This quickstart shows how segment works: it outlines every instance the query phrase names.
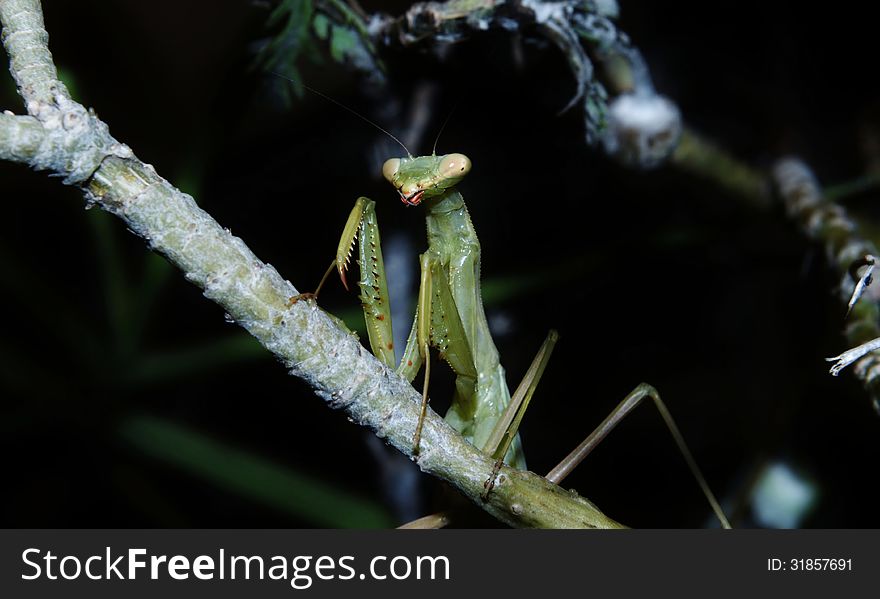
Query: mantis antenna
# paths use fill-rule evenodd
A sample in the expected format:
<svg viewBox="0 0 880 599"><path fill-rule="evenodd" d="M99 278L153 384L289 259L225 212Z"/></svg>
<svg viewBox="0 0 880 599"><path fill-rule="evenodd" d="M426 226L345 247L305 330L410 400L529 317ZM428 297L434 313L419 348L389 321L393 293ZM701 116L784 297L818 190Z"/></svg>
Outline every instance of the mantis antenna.
<svg viewBox="0 0 880 599"><path fill-rule="evenodd" d="M388 136L401 146L406 152L408 157L412 159L412 155L408 149L398 138L382 127L370 119L355 110L327 95L301 82L280 74L274 71L269 72L278 77L300 85L307 90L342 108L371 125Z"/></svg>
<svg viewBox="0 0 880 599"><path fill-rule="evenodd" d="M449 121L450 121L452 115L462 100L461 95L448 113L439 130L434 142L432 149L432 156L436 154L436 148L439 141L440 137Z"/></svg>

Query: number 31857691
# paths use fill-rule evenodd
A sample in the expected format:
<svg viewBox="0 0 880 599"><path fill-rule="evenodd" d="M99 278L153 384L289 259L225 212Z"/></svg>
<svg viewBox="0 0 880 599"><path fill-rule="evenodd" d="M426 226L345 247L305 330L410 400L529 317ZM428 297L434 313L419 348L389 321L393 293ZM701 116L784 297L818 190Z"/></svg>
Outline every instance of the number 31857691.
<svg viewBox="0 0 880 599"><path fill-rule="evenodd" d="M770 558L767 563L769 571L852 571L852 558L792 558L787 560L776 558Z"/></svg>

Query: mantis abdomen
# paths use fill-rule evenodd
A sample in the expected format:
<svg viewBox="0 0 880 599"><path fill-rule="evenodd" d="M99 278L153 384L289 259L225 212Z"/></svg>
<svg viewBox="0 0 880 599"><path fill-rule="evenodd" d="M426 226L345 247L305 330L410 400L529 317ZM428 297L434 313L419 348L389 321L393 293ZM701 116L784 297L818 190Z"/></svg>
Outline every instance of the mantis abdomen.
<svg viewBox="0 0 880 599"><path fill-rule="evenodd" d="M484 449L497 421L510 401L510 396L504 370L500 363L499 355L491 336L482 302L480 284L480 245L462 196L455 188L425 202L427 210L428 253L439 263L446 276L472 356L477 375L474 401L453 401L445 419L476 446ZM523 469L526 463L518 436L506 458L511 465Z"/></svg>

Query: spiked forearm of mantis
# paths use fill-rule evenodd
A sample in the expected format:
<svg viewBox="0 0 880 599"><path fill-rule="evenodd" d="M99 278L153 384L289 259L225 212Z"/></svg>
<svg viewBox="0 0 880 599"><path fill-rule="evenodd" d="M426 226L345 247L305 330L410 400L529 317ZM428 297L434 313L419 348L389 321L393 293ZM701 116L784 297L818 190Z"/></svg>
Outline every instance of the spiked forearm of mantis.
<svg viewBox="0 0 880 599"><path fill-rule="evenodd" d="M176 189L109 134L108 127L91 112L73 100L58 78L50 53L39 0L0 0L2 40L10 59L10 68L29 115L0 114L0 159L22 163L64 178L64 183L81 188L87 202L120 217L126 226L184 272L184 277L204 290L204 295L216 303L282 361L291 373L305 380L332 407L344 410L355 423L366 426L406 455L413 456L412 442L422 396L406 381L377 360L321 310L306 302L288 303L299 292L271 266L259 260L245 244L198 207L192 197ZM494 461L467 442L438 416L430 411L423 426L418 463L422 470L452 484L466 496L501 521L514 526L572 528L614 528L621 527L586 500L532 473L503 468L495 480L493 492L484 497L484 483L493 476Z"/></svg>

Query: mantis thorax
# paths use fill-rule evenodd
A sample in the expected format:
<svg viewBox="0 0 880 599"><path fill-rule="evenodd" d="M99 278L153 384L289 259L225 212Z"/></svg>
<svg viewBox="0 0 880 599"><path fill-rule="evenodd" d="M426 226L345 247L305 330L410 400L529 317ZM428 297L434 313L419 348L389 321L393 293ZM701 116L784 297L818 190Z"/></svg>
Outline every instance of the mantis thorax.
<svg viewBox="0 0 880 599"><path fill-rule="evenodd" d="M388 159L383 166L383 175L397 190L403 202L408 205L418 205L422 200L437 196L458 184L471 169L471 160L460 152L439 156L426 156Z"/></svg>

